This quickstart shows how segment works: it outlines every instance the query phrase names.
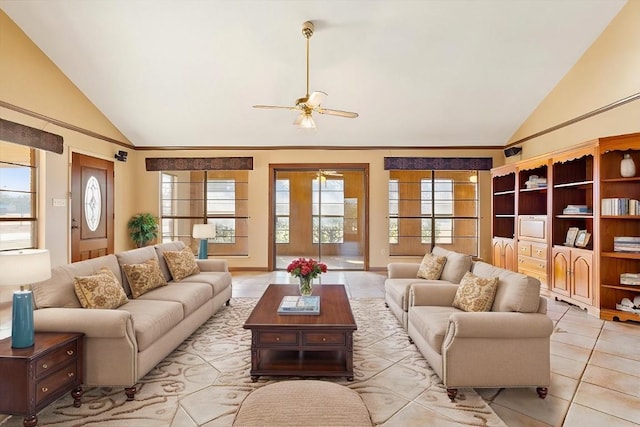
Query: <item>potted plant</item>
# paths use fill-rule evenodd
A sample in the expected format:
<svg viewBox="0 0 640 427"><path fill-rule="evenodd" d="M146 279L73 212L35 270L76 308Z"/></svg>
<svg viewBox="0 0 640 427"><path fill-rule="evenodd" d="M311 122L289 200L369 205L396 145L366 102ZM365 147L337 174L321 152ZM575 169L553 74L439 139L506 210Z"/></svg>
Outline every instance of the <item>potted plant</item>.
<svg viewBox="0 0 640 427"><path fill-rule="evenodd" d="M149 213L142 213L134 216L129 220L127 225L131 238L138 248L145 246L151 241L157 237L158 233L158 219Z"/></svg>

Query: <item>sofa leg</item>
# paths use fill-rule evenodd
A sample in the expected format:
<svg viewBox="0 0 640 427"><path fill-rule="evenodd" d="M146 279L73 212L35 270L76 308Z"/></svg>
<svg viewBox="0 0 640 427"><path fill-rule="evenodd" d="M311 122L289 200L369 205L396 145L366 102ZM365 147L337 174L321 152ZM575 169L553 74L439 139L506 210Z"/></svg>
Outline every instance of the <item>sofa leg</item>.
<svg viewBox="0 0 640 427"><path fill-rule="evenodd" d="M410 336L409 335L408 339L410 343L410 344L414 344L414 342Z"/></svg>
<svg viewBox="0 0 640 427"><path fill-rule="evenodd" d="M385 307L388 308L389 308L388 304L389 303L385 302Z"/></svg>
<svg viewBox="0 0 640 427"><path fill-rule="evenodd" d="M127 397L127 401L133 401L134 399L135 394L137 390L135 386L131 387L126 387L124 390L125 393Z"/></svg>
<svg viewBox="0 0 640 427"><path fill-rule="evenodd" d="M548 390L548 388L546 387L537 387L536 390L537 393L540 398L543 399L547 396Z"/></svg>
<svg viewBox="0 0 640 427"><path fill-rule="evenodd" d="M458 390L456 389L451 388L447 388L447 394L451 401L451 402L455 402L455 398L457 395Z"/></svg>
<svg viewBox="0 0 640 427"><path fill-rule="evenodd" d="M230 300L227 300L225 304L226 306L230 306Z"/></svg>

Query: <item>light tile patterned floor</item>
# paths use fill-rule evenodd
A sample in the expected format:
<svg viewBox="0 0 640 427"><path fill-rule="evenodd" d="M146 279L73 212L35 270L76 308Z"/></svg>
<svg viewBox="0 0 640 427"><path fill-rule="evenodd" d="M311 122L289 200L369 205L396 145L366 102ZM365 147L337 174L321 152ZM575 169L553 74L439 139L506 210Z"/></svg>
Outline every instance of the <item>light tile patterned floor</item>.
<svg viewBox="0 0 640 427"><path fill-rule="evenodd" d="M577 426L581 427L620 426L640 426L640 325L617 322L607 322L588 315L584 311L565 303L549 300L548 314L555 324L551 345L552 382L546 400L539 399L533 389L477 389L508 426ZM384 274L370 272L331 272L321 275L321 283L344 283L351 298L384 297ZM297 283L285 272L262 273L233 271L233 297L260 297L269 283Z"/></svg>

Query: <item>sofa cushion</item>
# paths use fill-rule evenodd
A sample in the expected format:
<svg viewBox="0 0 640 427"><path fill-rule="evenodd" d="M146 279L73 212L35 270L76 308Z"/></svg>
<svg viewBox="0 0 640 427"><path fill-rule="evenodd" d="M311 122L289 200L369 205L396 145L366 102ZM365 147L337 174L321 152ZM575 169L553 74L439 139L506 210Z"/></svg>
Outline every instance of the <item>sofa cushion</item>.
<svg viewBox="0 0 640 427"><path fill-rule="evenodd" d="M180 251L185 248L185 244L181 241L177 240L179 241L175 241L158 244L154 246L157 256L159 262L160 268L167 281L172 280L172 276L163 254L166 251Z"/></svg>
<svg viewBox="0 0 640 427"><path fill-rule="evenodd" d="M230 273L226 272L202 272L186 277L177 283L188 283L190 282L205 283L211 286L213 289L214 296L220 294L221 292L232 284L232 277Z"/></svg>
<svg viewBox="0 0 640 427"><path fill-rule="evenodd" d="M463 254L441 248L436 246L432 249L432 254L438 256L445 256L447 259L440 277L440 279L445 280L449 282L458 284L466 272L470 271L472 263L472 259L470 255Z"/></svg>
<svg viewBox="0 0 640 427"><path fill-rule="evenodd" d="M131 314L138 349L138 353L144 350L180 323L184 317L182 303L170 301L133 299L116 310L125 310Z"/></svg>
<svg viewBox="0 0 640 427"><path fill-rule="evenodd" d="M431 280L436 280L440 279L441 274L447 260L446 256L439 256L427 253L423 258L417 273L417 278L421 278Z"/></svg>
<svg viewBox="0 0 640 427"><path fill-rule="evenodd" d="M101 268L106 267L112 271L119 282L122 283L122 275L119 264L115 255L108 255L66 265L59 266L52 268L52 277L44 281L32 285L34 303L37 308L48 308L52 307L61 308L82 308L74 289L74 277L91 275Z"/></svg>
<svg viewBox="0 0 640 427"><path fill-rule="evenodd" d="M518 273L510 271L479 261L474 263L472 270L473 274L480 277L499 277L498 286L491 311L512 312L538 312L540 296L540 283L537 279Z"/></svg>
<svg viewBox="0 0 640 427"><path fill-rule="evenodd" d="M122 252L116 254L117 259L120 266L127 264L140 264L145 262L150 259L158 260L155 249L151 246L144 247ZM131 295L131 289L126 274L122 274L122 283L127 295Z"/></svg>
<svg viewBox="0 0 640 427"><path fill-rule="evenodd" d="M128 299L121 285L111 270L106 267L103 267L91 276L80 276L74 278L74 288L78 299L83 308L98 309L115 309L126 303Z"/></svg>
<svg viewBox="0 0 640 427"><path fill-rule="evenodd" d="M442 351L442 344L448 328L450 315L460 311L454 307L438 306L412 306L409 311L409 322L415 327L418 332L439 355Z"/></svg>
<svg viewBox="0 0 640 427"><path fill-rule="evenodd" d="M463 277L456 292L452 306L468 312L482 312L491 310L493 303L497 287L498 277L484 278L476 276L468 271Z"/></svg>
<svg viewBox="0 0 640 427"><path fill-rule="evenodd" d="M203 305L208 303L214 297L213 288L209 284L203 283L176 283L172 282L167 285L152 290L139 297L140 300L153 300L172 301L181 303L183 308L185 318L194 312Z"/></svg>
<svg viewBox="0 0 640 427"><path fill-rule="evenodd" d="M132 298L137 298L149 291L158 287L168 285L160 270L157 260L153 259L150 259L145 262L138 264L123 264L122 267L124 271L131 289Z"/></svg>
<svg viewBox="0 0 640 427"><path fill-rule="evenodd" d="M164 251L163 256L166 262L172 277L176 281L182 280L184 278L200 272L193 253L190 248L186 247L180 251Z"/></svg>

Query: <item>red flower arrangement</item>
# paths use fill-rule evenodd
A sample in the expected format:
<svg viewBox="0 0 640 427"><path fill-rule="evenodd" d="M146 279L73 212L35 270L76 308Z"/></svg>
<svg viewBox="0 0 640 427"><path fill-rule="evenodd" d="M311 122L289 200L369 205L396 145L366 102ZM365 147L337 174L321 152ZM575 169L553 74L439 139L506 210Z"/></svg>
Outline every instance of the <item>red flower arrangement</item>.
<svg viewBox="0 0 640 427"><path fill-rule="evenodd" d="M327 265L323 263L320 263L313 259L298 258L298 259L292 261L287 267L287 272L291 273L292 276L296 277L311 278L311 279L315 278L321 274L327 272Z"/></svg>

